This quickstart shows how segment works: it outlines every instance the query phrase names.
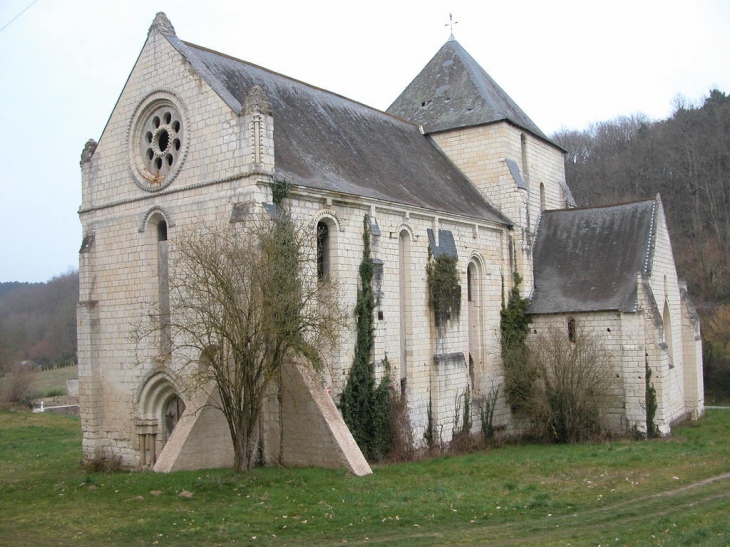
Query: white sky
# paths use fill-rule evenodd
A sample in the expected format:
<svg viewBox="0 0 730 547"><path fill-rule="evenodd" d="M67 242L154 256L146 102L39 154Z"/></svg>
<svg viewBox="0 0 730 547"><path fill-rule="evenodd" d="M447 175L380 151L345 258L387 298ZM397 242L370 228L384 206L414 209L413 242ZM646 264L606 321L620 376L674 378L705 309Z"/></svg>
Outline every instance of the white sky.
<svg viewBox="0 0 730 547"><path fill-rule="evenodd" d="M589 123L641 112L656 120L671 115L673 99L678 93L695 102L714 87L730 93L730 4L727 0L655 1L520 0L515 2L451 0L370 0L358 3L339 0L154 0L35 0L0 0L0 28L31 6L0 33L0 281L45 281L71 267L76 268L81 235L77 212L80 201L79 155L87 138L98 139L142 47L156 11L165 11L180 38L248 61L385 110L449 37L448 14L454 12L454 36L547 135L563 127L583 130Z"/></svg>

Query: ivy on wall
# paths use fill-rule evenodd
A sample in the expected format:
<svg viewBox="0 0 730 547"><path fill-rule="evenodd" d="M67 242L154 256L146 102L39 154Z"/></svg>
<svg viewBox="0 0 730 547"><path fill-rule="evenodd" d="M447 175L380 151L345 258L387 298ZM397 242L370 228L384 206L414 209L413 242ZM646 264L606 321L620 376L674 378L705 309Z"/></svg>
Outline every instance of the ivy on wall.
<svg viewBox="0 0 730 547"><path fill-rule="evenodd" d="M370 256L370 240L371 236L369 217L365 215L363 223L363 254L359 269L359 286L355 310L356 320L356 340L354 360L349 372L346 385L341 397L339 407L346 423L363 454L369 461L377 461L387 457L390 450L390 366L386 356L383 361L384 373L380 383L376 388L375 375L375 365L371 358L374 345L374 334L373 315L375 304L373 285L373 266Z"/></svg>
<svg viewBox="0 0 730 547"><path fill-rule="evenodd" d="M505 377L505 392L512 411L517 413L523 411L534 387L536 371L532 370L528 356L528 351L526 340L529 330L531 319L527 313L529 299L521 297L519 288L522 282L521 276L515 271L513 275L514 282L506 306L503 299L501 314L501 346Z"/></svg>
<svg viewBox="0 0 730 547"><path fill-rule="evenodd" d="M645 400L646 422L646 432L647 438L654 438L658 436L659 432L654 421L657 409L656 389L651 381L652 371L649 365L647 356L645 359Z"/></svg>
<svg viewBox="0 0 730 547"><path fill-rule="evenodd" d="M435 313L436 326L443 326L450 318L458 319L460 313L461 299L461 287L457 268L458 258L444 254L434 257L429 248L429 257L426 267L427 281L429 297L428 301L430 309Z"/></svg>
<svg viewBox="0 0 730 547"><path fill-rule="evenodd" d="M291 187L291 183L284 179L280 179L272 182L272 202L278 206L281 206L283 200L289 196Z"/></svg>

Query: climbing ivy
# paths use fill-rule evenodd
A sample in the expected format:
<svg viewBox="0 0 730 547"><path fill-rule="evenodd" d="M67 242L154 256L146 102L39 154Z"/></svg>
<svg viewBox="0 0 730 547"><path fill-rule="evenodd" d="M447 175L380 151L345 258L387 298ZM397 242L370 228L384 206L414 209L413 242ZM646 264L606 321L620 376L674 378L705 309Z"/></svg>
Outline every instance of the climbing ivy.
<svg viewBox="0 0 730 547"><path fill-rule="evenodd" d="M359 270L359 286L355 310L357 331L354 360L349 372L346 385L341 397L339 406L344 419L360 449L368 460L377 461L387 456L390 448L390 367L386 356L383 362L384 370L383 378L377 388L375 381L375 366L371 359L374 343L373 313L375 306L375 301L372 283L373 279L373 266L370 257L370 229L369 216L365 215L363 223L363 252Z"/></svg>
<svg viewBox="0 0 730 547"><path fill-rule="evenodd" d="M505 389L508 401L513 412L519 412L523 411L534 387L536 376L536 372L529 362L526 340L531 320L526 311L530 300L521 297L519 288L522 282L521 276L515 271L513 275L514 282L506 306L503 301L501 313L501 343L505 377Z"/></svg>
<svg viewBox="0 0 730 547"><path fill-rule="evenodd" d="M281 205L283 200L289 196L291 187L291 183L284 179L280 179L272 182L272 199L273 203L279 206Z"/></svg>
<svg viewBox="0 0 730 547"><path fill-rule="evenodd" d="M645 399L646 421L647 438L654 438L658 436L659 432L654 421L657 409L656 389L651 381L652 371L648 362L648 358L645 358Z"/></svg>
<svg viewBox="0 0 730 547"><path fill-rule="evenodd" d="M431 449L434 447L435 437L433 416L432 401L430 395L429 398L427 412L427 426L424 432L424 439L426 442L429 449Z"/></svg>
<svg viewBox="0 0 730 547"><path fill-rule="evenodd" d="M429 255L426 270L429 295L429 307L434 312L437 327L443 325L450 318L458 319L460 313L461 297L461 287L457 268L458 258L444 254L434 257L429 248Z"/></svg>

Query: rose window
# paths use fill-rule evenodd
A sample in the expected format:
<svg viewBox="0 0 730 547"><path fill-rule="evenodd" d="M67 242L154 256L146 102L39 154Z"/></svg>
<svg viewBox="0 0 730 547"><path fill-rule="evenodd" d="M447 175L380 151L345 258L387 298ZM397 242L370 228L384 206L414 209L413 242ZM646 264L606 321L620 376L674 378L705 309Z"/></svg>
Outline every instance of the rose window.
<svg viewBox="0 0 730 547"><path fill-rule="evenodd" d="M167 104L153 111L147 120L141 132L141 150L144 166L151 176L152 182L159 183L171 172L181 152L182 125L181 118L177 111Z"/></svg>

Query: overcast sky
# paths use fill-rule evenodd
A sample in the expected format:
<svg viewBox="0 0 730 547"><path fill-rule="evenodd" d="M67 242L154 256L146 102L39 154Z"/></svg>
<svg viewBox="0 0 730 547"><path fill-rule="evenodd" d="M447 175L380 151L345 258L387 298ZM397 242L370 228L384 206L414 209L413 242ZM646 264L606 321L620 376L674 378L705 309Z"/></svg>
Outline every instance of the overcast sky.
<svg viewBox="0 0 730 547"><path fill-rule="evenodd" d="M81 235L77 212L80 201L80 153L87 138L98 140L145 40L156 11L165 11L180 38L262 66L383 110L387 108L447 39L449 12L454 14L454 36L547 135L561 128L582 129L592 122L640 112L655 120L668 117L677 94L695 102L714 87L730 93L730 3L726 0L686 1L564 1L368 0L364 2L286 0L0 0L0 59L0 281L45 281L76 266Z"/></svg>

